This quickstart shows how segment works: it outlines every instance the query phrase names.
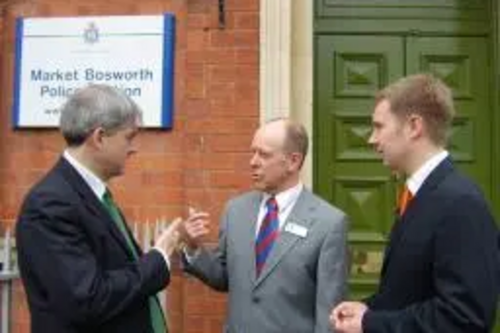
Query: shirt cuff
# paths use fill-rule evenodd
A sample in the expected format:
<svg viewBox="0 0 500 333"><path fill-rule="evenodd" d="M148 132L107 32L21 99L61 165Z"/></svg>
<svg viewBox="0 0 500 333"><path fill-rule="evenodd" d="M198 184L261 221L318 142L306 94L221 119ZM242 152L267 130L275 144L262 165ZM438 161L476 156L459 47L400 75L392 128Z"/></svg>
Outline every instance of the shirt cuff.
<svg viewBox="0 0 500 333"><path fill-rule="evenodd" d="M168 269L170 272L170 260L168 256L164 250L160 247L155 246L151 249L153 249L157 251L161 254L164 259Z"/></svg>
<svg viewBox="0 0 500 333"><path fill-rule="evenodd" d="M186 260L188 264L191 264L199 255L201 251L200 252L200 248L195 249L197 250L192 251L188 251L186 247L183 250L184 255Z"/></svg>

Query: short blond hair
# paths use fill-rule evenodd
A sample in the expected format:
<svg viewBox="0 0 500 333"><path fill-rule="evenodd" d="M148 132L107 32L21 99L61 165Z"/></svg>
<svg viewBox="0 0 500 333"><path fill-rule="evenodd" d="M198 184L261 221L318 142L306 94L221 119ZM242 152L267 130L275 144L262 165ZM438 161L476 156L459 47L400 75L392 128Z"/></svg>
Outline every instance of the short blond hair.
<svg viewBox="0 0 500 333"><path fill-rule="evenodd" d="M412 114L416 114L422 117L426 126L427 131L431 140L436 144L446 146L449 130L455 115L455 111L451 89L439 79L430 74L417 74L402 78L381 90L376 94L375 103L377 104L386 99L389 103L392 111L397 117L404 118Z"/></svg>

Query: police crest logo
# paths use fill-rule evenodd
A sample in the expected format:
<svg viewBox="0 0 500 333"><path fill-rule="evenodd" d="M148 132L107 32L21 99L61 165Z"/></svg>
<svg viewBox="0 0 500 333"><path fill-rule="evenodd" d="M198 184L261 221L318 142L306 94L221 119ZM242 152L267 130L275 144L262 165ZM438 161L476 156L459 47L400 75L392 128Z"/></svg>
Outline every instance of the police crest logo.
<svg viewBox="0 0 500 333"><path fill-rule="evenodd" d="M99 31L95 23L94 22L90 22L85 30L84 29L83 37L86 44L91 44L91 45L98 42L99 40Z"/></svg>

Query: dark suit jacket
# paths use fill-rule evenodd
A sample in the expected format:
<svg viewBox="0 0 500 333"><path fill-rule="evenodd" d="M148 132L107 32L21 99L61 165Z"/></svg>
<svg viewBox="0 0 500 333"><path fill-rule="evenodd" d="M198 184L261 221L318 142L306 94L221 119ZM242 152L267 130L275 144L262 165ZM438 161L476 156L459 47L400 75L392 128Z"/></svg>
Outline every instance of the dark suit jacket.
<svg viewBox="0 0 500 333"><path fill-rule="evenodd" d="M499 290L499 255L496 238L498 231L486 202L479 190L472 182L455 170L451 161L447 158L431 173L409 205L404 216L396 221L391 234L383 265L379 290L367 303L370 309L363 318L364 333L415 333L419 332L458 333L490 332L493 326Z"/></svg>
<svg viewBox="0 0 500 333"><path fill-rule="evenodd" d="M103 205L78 173L65 159L61 158L54 168L29 192L22 206L16 231L20 271L27 295L31 316L32 333L114 332L127 333L152 332L147 297L160 291L169 281L170 277L166 263L159 252L151 251L136 260L128 248L124 238Z"/></svg>

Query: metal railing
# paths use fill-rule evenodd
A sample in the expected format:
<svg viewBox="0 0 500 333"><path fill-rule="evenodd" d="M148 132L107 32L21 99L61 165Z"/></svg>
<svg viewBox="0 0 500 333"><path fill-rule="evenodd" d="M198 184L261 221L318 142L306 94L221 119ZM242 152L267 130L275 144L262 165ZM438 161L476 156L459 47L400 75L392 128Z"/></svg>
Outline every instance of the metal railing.
<svg viewBox="0 0 500 333"><path fill-rule="evenodd" d="M8 228L2 236L0 233L0 295L1 299L0 308L0 333L10 333L12 320L11 316L13 287L14 283L19 277L19 272L17 267L15 245L15 240L11 231ZM132 231L136 240L140 243L145 252L150 249L157 235L168 226L169 221L165 219L159 219L153 222L146 221L142 223L136 222L132 224ZM167 293L164 289L158 296L162 307L167 316L166 306Z"/></svg>
<svg viewBox="0 0 500 333"><path fill-rule="evenodd" d="M14 258L14 240L9 229L6 229L4 236L0 235L0 294L1 298L0 309L0 333L10 333L10 324L11 300L13 283L19 276L16 264Z"/></svg>

